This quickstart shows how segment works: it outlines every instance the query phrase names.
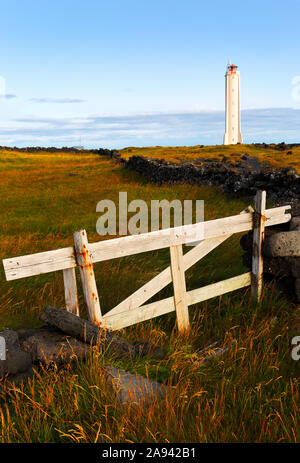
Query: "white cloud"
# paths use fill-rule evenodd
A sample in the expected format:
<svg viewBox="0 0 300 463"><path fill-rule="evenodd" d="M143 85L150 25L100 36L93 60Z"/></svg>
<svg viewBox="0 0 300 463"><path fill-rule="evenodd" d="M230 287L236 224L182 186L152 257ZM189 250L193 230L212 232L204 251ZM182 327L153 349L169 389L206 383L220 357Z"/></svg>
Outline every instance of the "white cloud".
<svg viewBox="0 0 300 463"><path fill-rule="evenodd" d="M0 98L8 99L12 99L17 98L17 96L13 94L2 94L1 96L0 94Z"/></svg>
<svg viewBox="0 0 300 463"><path fill-rule="evenodd" d="M86 100L81 99L71 98L56 98L58 99L52 98L32 98L28 101L31 101L37 103L47 103L64 104L68 104L81 103L85 101Z"/></svg>
<svg viewBox="0 0 300 463"><path fill-rule="evenodd" d="M177 145L214 144L222 144L224 129L224 111L209 111L209 112L160 114L143 114L111 116L92 115L87 117L69 118L52 118L29 116L16 119L0 124L0 145L32 146L36 145L53 146L77 145L80 136L85 147L95 147L104 146L114 148L126 146ZM260 142L300 142L300 110L288 108L263 108L242 111L242 132L245 143Z"/></svg>

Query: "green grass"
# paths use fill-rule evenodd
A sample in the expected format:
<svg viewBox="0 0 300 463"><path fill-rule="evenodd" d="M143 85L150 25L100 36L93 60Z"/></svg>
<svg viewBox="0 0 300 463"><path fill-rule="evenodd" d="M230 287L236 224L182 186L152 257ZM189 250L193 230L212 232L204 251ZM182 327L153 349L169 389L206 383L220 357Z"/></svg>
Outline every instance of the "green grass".
<svg viewBox="0 0 300 463"><path fill-rule="evenodd" d="M138 340L149 341L165 349L166 357L162 362L148 358L125 362L96 351L87 363L79 363L75 369L51 370L36 375L32 381L0 396L0 442L266 442L299 442L299 382L299 364L291 359L290 346L297 309L273 284L265 285L263 300L260 305L252 304L247 288L189 308L192 328L189 337L178 337L173 313L122 330L119 334L131 342ZM249 204L249 198L233 199L225 196L216 188L185 185L167 186L154 185L107 158L89 154L19 153L0 152L1 173L0 190L1 204L0 259L73 245L71 236L75 230L85 228L91 242L102 239L96 232L96 203L102 199L117 200L119 191L128 191L128 200L144 199L149 203L151 199L204 199L206 220L236 214ZM62 308L64 304L62 272L6 282L1 268L0 303L0 329L41 326L38 317L44 305L51 304ZM106 312L170 264L168 249L95 264L95 271L102 312ZM121 409L105 387L101 366L106 362L175 386L174 390L163 403L159 402L137 413ZM193 267L187 273L187 288L191 289L246 272L241 262L240 236L235 235ZM193 352L216 340L231 343L232 349L222 357L210 360L200 369ZM152 300L170 296L173 291L170 284ZM81 289L79 295L81 316L87 317Z"/></svg>

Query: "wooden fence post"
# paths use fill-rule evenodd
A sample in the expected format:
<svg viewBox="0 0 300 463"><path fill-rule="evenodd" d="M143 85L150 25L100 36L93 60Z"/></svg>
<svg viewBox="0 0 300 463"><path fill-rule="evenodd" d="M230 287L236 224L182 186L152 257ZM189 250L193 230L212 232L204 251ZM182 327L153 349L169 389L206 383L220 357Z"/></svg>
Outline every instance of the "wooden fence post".
<svg viewBox="0 0 300 463"><path fill-rule="evenodd" d="M78 303L77 290L76 277L75 268L69 268L63 270L64 289L65 295L65 299L66 307L67 311L68 311L78 316L79 316L79 308Z"/></svg>
<svg viewBox="0 0 300 463"><path fill-rule="evenodd" d="M257 191L255 198L255 203L253 217L253 237L252 260L252 270L251 293L252 297L256 302L260 302L262 292L263 270L262 244L264 237L265 221L266 199L266 191Z"/></svg>
<svg viewBox="0 0 300 463"><path fill-rule="evenodd" d="M185 274L184 269L183 256L182 245L170 246L171 266L171 270L173 283L174 293L174 302L177 318L178 329L180 333L187 331L190 327L189 320L188 306L187 304L186 289Z"/></svg>
<svg viewBox="0 0 300 463"><path fill-rule="evenodd" d="M91 256L90 257L87 235L85 230L81 230L74 233L74 239L76 255L77 262L80 269L80 273L85 301L87 306L90 319L93 323L99 323L102 321L102 317L97 289Z"/></svg>

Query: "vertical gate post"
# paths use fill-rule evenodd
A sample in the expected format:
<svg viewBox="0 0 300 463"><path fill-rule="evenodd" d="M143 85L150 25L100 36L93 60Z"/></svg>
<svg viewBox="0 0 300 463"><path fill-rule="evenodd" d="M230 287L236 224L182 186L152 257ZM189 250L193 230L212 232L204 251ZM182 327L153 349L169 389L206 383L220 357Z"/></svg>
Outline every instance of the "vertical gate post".
<svg viewBox="0 0 300 463"><path fill-rule="evenodd" d="M94 323L99 323L102 321L102 317L99 300L98 294L92 262L89 250L87 235L85 230L81 230L74 233L74 240L76 255L77 263L79 267L80 271L81 279L85 301L87 306L90 320Z"/></svg>
<svg viewBox="0 0 300 463"><path fill-rule="evenodd" d="M183 260L183 256L182 245L176 245L170 247L171 267L171 271L173 283L174 293L174 301L177 318L178 329L180 333L182 333L190 329L188 308L186 294L186 287L184 267Z"/></svg>
<svg viewBox="0 0 300 463"><path fill-rule="evenodd" d="M255 203L253 217L253 237L252 260L251 296L256 302L260 302L262 292L263 270L262 243L264 238L265 220L266 198L266 191L257 191L255 198Z"/></svg>
<svg viewBox="0 0 300 463"><path fill-rule="evenodd" d="M78 316L79 316L79 308L78 303L77 290L76 277L75 268L69 268L63 270L64 289L65 295L65 299L66 307L67 311L68 311Z"/></svg>

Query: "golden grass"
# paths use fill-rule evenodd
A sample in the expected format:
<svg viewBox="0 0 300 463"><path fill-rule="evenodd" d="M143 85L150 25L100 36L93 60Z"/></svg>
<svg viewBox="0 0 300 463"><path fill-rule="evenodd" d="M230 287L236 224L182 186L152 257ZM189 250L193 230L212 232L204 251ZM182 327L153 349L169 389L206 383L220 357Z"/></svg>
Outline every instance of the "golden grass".
<svg viewBox="0 0 300 463"><path fill-rule="evenodd" d="M211 160L221 161L224 156L228 157L230 161L234 163L240 159L245 153L255 157L261 162L277 167L293 167L300 172L300 147L280 151L268 148L256 147L253 145L242 144L240 145L218 145L201 147L200 145L188 147L149 147L141 148L129 147L119 151L124 159L129 159L132 155L137 155L167 160L172 162L191 161L200 158ZM293 154L286 154L291 150Z"/></svg>
<svg viewBox="0 0 300 463"><path fill-rule="evenodd" d="M199 304L190 309L192 329L189 337L179 338L175 326L175 315L171 314L124 329L119 333L130 342L141 340L151 342L165 349L166 357L162 362L147 358L124 362L95 350L87 363L78 363L76 369L50 370L39 373L26 385L22 385L0 395L0 442L299 442L299 364L291 359L290 345L296 309L274 286L266 285L262 305L252 305L248 290L243 290ZM0 257L4 258L72 245L72 234L77 229L86 228L90 242L101 239L96 232L96 203L103 198L117 200L119 191L128 191L129 199L205 199L205 220L237 213L250 203L248 198L228 199L216 188L180 185L174 187L153 185L141 177L106 158L88 154L10 153L1 151L0 195L2 199L0 241ZM58 272L6 283L2 269L0 291L0 329L39 326L38 314L47 303L60 307L64 304L62 274ZM104 313L111 308L169 264L168 249L97 264L95 270L101 305ZM175 390L166 399L134 413L119 407L114 396L106 390L101 367L106 362L175 386ZM245 272L241 262L241 250L237 234L187 272L187 288L191 289ZM217 340L231 344L231 349L222 357L212 359L200 368L193 352ZM168 286L158 295L159 299L173 294ZM81 290L79 295L81 315L86 316Z"/></svg>

